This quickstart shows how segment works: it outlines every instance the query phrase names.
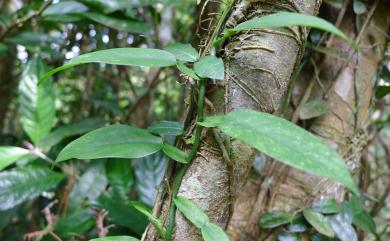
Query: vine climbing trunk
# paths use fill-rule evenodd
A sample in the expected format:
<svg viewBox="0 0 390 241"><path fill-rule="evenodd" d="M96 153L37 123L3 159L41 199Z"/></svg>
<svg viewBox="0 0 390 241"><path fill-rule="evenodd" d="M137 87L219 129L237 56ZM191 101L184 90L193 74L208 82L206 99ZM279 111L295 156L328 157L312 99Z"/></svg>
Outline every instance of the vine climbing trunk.
<svg viewBox="0 0 390 241"><path fill-rule="evenodd" d="M230 39L220 52L225 64L225 78L223 82L215 84L209 82L207 86L205 115L223 114L237 108L247 108L272 113L276 113L281 106L282 98L285 94L293 71L298 65L302 56L307 32L304 27L292 27L284 29L266 29L249 31L238 34ZM210 129L202 132L201 147L185 174L180 186L178 194L192 200L204 210L212 221L218 223L221 227L226 228L233 213L233 205L238 191L247 177L257 152L248 145L236 140L233 140L217 132ZM310 0L286 1L251 1L247 8L239 8L240 2L236 4L237 8L230 12L235 16L229 16L229 19L234 19L237 24L244 20L280 11L286 11L310 14L317 14L321 1ZM202 240L199 230L188 222L180 213L176 211L175 226L172 240L183 241L195 241ZM161 217L166 222L170 205L170 187L161 187L154 209L154 214ZM155 230L150 226L144 235L142 240L160 240ZM190 111L189 119L191 124L183 138L190 137L193 133L195 122L195 115ZM166 180L174 180L177 170L172 163L166 175ZM228 150L229 156L222 154L224 149ZM190 148L186 144L184 148Z"/></svg>

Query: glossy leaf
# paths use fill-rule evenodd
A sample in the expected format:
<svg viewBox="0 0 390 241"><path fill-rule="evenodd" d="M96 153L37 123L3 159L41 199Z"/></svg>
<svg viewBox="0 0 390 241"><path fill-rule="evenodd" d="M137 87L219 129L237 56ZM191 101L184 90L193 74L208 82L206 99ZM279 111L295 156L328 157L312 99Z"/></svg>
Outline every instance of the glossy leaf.
<svg viewBox="0 0 390 241"><path fill-rule="evenodd" d="M194 47L193 47L189 44L178 43L174 43L164 47L164 51L165 50L171 53L176 56L176 59L181 61L188 62L193 62L197 61L198 57L198 53Z"/></svg>
<svg viewBox="0 0 390 241"><path fill-rule="evenodd" d="M323 199L316 201L313 205L312 209L313 211L325 214L332 214L337 213L341 211L341 208L339 204L333 199Z"/></svg>
<svg viewBox="0 0 390 241"><path fill-rule="evenodd" d="M201 208L199 208L196 204L189 200L183 197L179 196L177 196L174 200L174 202L180 212L192 223L197 227L202 229L205 224L209 223L209 219L208 217Z"/></svg>
<svg viewBox="0 0 390 241"><path fill-rule="evenodd" d="M0 171L4 169L6 167L12 164L16 161L25 156L31 154L31 151L23 148L10 146L0 146Z"/></svg>
<svg viewBox="0 0 390 241"><path fill-rule="evenodd" d="M164 175L164 171L168 162L168 157L161 151L156 153L136 160L134 162L135 167L136 187L139 198L141 201L148 205L153 206L154 201L157 194L157 189L160 184L162 180Z"/></svg>
<svg viewBox="0 0 390 241"><path fill-rule="evenodd" d="M281 211L273 211L275 212L270 212L265 214L261 216L258 223L261 228L273 228L292 222L293 218L294 218L294 214L292 213Z"/></svg>
<svg viewBox="0 0 390 241"><path fill-rule="evenodd" d="M127 236L108 236L106 237L98 238L90 240L88 241L139 241L139 239L133 237Z"/></svg>
<svg viewBox="0 0 390 241"><path fill-rule="evenodd" d="M188 67L182 62L178 61L180 62L177 62L177 67L179 71L183 74L196 80L199 80L200 79L196 74L194 70Z"/></svg>
<svg viewBox="0 0 390 241"><path fill-rule="evenodd" d="M162 138L151 134L145 130L123 125L112 125L110 126L101 128L86 134L67 145L60 153L56 160L58 162L73 158L80 159L114 158L140 158L154 153L158 151L162 148Z"/></svg>
<svg viewBox="0 0 390 241"><path fill-rule="evenodd" d="M301 241L301 237L297 234L295 233L291 233L284 231L282 231L277 234L277 240L280 241Z"/></svg>
<svg viewBox="0 0 390 241"><path fill-rule="evenodd" d="M29 49L33 49L37 47L37 46L41 46L45 44L55 43L60 44L64 41L63 40L49 35L46 33L42 32L38 32L22 31L24 32L19 32L13 36L9 38L5 39L8 43L19 44L24 46ZM47 69L43 69L39 71L47 71Z"/></svg>
<svg viewBox="0 0 390 241"><path fill-rule="evenodd" d="M245 142L251 145L260 151L271 157L295 168L337 181L343 184L352 190L355 194L359 195L359 192L346 166L334 149L314 135L298 126L288 121L273 115L246 109L237 109L227 114L224 118L214 116L211 122L207 118L201 125L215 125L227 135Z"/></svg>
<svg viewBox="0 0 390 241"><path fill-rule="evenodd" d="M166 51L157 49L139 48L116 48L110 49L97 51L81 55L72 59L68 62L62 66L52 70L48 72L43 76L42 75L41 81L49 76L61 71L81 64L90 63L100 63L109 64L130 66L149 67L163 67L176 65L176 60L175 56L170 53Z"/></svg>
<svg viewBox="0 0 390 241"><path fill-rule="evenodd" d="M280 12L274 14L252 19L239 24L232 30L236 32L254 29L265 28L287 27L290 26L305 26L318 29L329 32L345 40L350 43L352 42L345 34L332 24L321 18L313 16L300 13L284 12Z"/></svg>
<svg viewBox="0 0 390 241"><path fill-rule="evenodd" d="M159 136L171 135L176 136L182 134L183 130L183 126L181 123L172 121L162 121L155 123L147 128L148 131L154 134L161 135Z"/></svg>
<svg viewBox="0 0 390 241"><path fill-rule="evenodd" d="M305 232L310 226L310 225L303 216L299 216L299 217L293 219L291 223L287 226L288 231L293 233L298 232L298 233Z"/></svg>
<svg viewBox="0 0 390 241"><path fill-rule="evenodd" d="M310 241L340 241L339 239L335 238L331 238L323 235L319 233L315 233L310 236Z"/></svg>
<svg viewBox="0 0 390 241"><path fill-rule="evenodd" d="M168 156L174 160L181 163L188 163L188 155L184 152L176 147L172 145L167 142L164 142L163 147L163 152Z"/></svg>
<svg viewBox="0 0 390 241"><path fill-rule="evenodd" d="M22 75L19 87L19 109L23 128L35 145L38 145L43 138L48 135L54 123L55 113L55 103L54 92L52 86L52 81L48 80L44 83L38 86L38 81L41 75L46 72L46 67L40 58L33 58L28 63Z"/></svg>
<svg viewBox="0 0 390 241"><path fill-rule="evenodd" d="M5 171L0 173L0 210L4 210L9 209L18 205L25 201L30 200L38 196L43 192L55 187L59 182L63 179L64 175L60 173L52 171L45 167L39 167L29 166L22 169L14 169L9 171Z"/></svg>
<svg viewBox="0 0 390 241"><path fill-rule="evenodd" d="M305 218L313 227L315 229L320 233L329 237L334 237L335 234L326 217L324 216L320 213L315 212L310 209L304 209L303 212L303 214Z"/></svg>
<svg viewBox="0 0 390 241"><path fill-rule="evenodd" d="M201 231L204 241L229 241L229 238L220 226L216 224L209 222L202 226Z"/></svg>
<svg viewBox="0 0 390 241"><path fill-rule="evenodd" d="M328 111L328 105L326 101L320 100L312 100L310 101L309 101L303 105L299 112L299 115L300 119L304 120L309 119L316 117L318 117L324 114Z"/></svg>
<svg viewBox="0 0 390 241"><path fill-rule="evenodd" d="M42 16L55 15L62 14L77 13L84 12L88 11L88 7L83 4L79 2L73 1L62 1L55 4L48 6L42 14Z"/></svg>
<svg viewBox="0 0 390 241"><path fill-rule="evenodd" d="M358 238L356 233L350 222L348 220L343 214L338 214L329 217L329 221L337 237L342 241L358 241Z"/></svg>
<svg viewBox="0 0 390 241"><path fill-rule="evenodd" d="M106 161L106 175L108 179L114 194L124 200L127 200L130 189L134 182L133 170L131 160L125 159L111 159Z"/></svg>
<svg viewBox="0 0 390 241"><path fill-rule="evenodd" d="M380 99L389 94L390 92L390 86L377 86L376 89L375 93L375 97L378 99Z"/></svg>
<svg viewBox="0 0 390 241"><path fill-rule="evenodd" d="M82 16L96 22L108 27L121 31L132 33L139 33L143 34L149 31L151 27L148 24L141 22L129 19L121 19L112 17L98 13L92 12L87 12L85 13L79 13L78 15Z"/></svg>
<svg viewBox="0 0 390 241"><path fill-rule="evenodd" d="M70 125L61 126L57 128L46 136L46 137L42 139L41 144L40 143L41 148L48 150L51 147L57 144L62 140L68 137L83 134L87 132L91 131L103 126L106 124L106 121L102 119L98 118L90 118L77 123L69 124Z"/></svg>
<svg viewBox="0 0 390 241"><path fill-rule="evenodd" d="M194 64L194 70L197 75L202 78L207 78L219 80L223 80L224 78L224 65L222 59L214 56L208 56L201 58L199 61Z"/></svg>

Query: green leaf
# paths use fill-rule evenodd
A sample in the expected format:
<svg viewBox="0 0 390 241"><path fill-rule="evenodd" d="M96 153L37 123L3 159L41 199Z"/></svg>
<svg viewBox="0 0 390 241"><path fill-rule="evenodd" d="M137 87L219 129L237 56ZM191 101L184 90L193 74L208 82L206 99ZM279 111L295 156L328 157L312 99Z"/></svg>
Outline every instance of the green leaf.
<svg viewBox="0 0 390 241"><path fill-rule="evenodd" d="M304 217L300 215L296 218L294 218L288 226L287 228L289 232L296 233L294 232L302 233L300 232L305 232L310 226L309 224Z"/></svg>
<svg viewBox="0 0 390 241"><path fill-rule="evenodd" d="M147 216L149 220L156 229L159 234L161 237L165 237L166 230L161 220L154 216L151 212L151 210L146 207L146 206L139 202L131 202L131 205L146 216Z"/></svg>
<svg viewBox="0 0 390 241"><path fill-rule="evenodd" d="M176 56L176 59L181 61L188 62L194 62L198 60L198 53L194 47L193 47L189 44L178 43L174 43L164 47L164 51L165 50L171 53Z"/></svg>
<svg viewBox="0 0 390 241"><path fill-rule="evenodd" d="M63 239L70 240L75 236L86 232L95 226L96 222L95 217L88 209L82 209L78 208L77 210L69 215L65 216L65 215L60 216L58 220L55 224L54 231L59 236Z"/></svg>
<svg viewBox="0 0 390 241"><path fill-rule="evenodd" d="M332 228L337 237L342 241L358 241L357 235L354 229L348 219L344 214L340 213L341 214L334 215L329 217L329 221Z"/></svg>
<svg viewBox="0 0 390 241"><path fill-rule="evenodd" d="M46 137L42 139L40 146L45 150L47 150L51 147L57 144L62 140L68 137L69 137L82 134L96 129L103 126L106 122L105 120L98 118L90 118L77 123L69 124L70 125L61 126L57 128L46 136Z"/></svg>
<svg viewBox="0 0 390 241"><path fill-rule="evenodd" d="M170 135L176 136L182 134L183 130L183 126L181 123L172 121L161 121L156 123L155 123L148 127L147 130L150 132L161 136Z"/></svg>
<svg viewBox="0 0 390 241"><path fill-rule="evenodd" d="M232 31L236 32L254 29L265 28L285 27L292 26L305 26L318 29L329 32L337 36L354 45L353 41L348 38L345 34L332 24L321 18L313 16L300 13L284 12L281 12L253 19L252 19L239 24Z"/></svg>
<svg viewBox="0 0 390 241"><path fill-rule="evenodd" d="M127 227L139 235L142 235L148 223L148 219L145 215L141 213L135 208L127 201L121 200L110 195L105 193L106 194L101 195L98 201L99 206L103 208L108 211L108 217L117 223L123 226Z"/></svg>
<svg viewBox="0 0 390 241"><path fill-rule="evenodd" d="M188 163L188 159L187 161L188 156L186 153L176 147L172 145L167 142L164 142L163 147L163 152L172 159L181 163Z"/></svg>
<svg viewBox="0 0 390 241"><path fill-rule="evenodd" d="M63 14L77 13L84 12L88 11L88 7L83 4L79 2L73 1L62 1L55 4L53 4L46 8L44 12L43 11L42 16L54 15Z"/></svg>
<svg viewBox="0 0 390 241"><path fill-rule="evenodd" d="M12 164L16 161L25 156L31 154L31 151L27 149L17 147L9 146L0 146L0 171L4 169L6 167Z"/></svg>
<svg viewBox="0 0 390 241"><path fill-rule="evenodd" d="M201 231L204 241L229 241L229 238L222 228L216 224L212 223L209 222L202 226Z"/></svg>
<svg viewBox="0 0 390 241"><path fill-rule="evenodd" d="M312 209L313 211L325 214L330 214L339 213L341 210L341 208L339 204L333 199L320 199L314 203Z"/></svg>
<svg viewBox="0 0 390 241"><path fill-rule="evenodd" d="M277 238L278 241L301 241L301 239L300 235L299 235L295 233L291 233L284 231L282 231L278 233Z"/></svg>
<svg viewBox="0 0 390 241"><path fill-rule="evenodd" d="M157 187L161 182L163 178L165 169L168 162L168 157L161 151L157 152L157 153L138 159L134 161L134 165L136 180L136 187L138 196L141 201L148 205L153 206L153 204L157 194Z"/></svg>
<svg viewBox="0 0 390 241"><path fill-rule="evenodd" d="M302 106L302 107L299 112L299 115L300 119L304 120L309 119L316 117L318 117L324 114L328 111L328 105L326 101L320 100L312 100L307 102Z"/></svg>
<svg viewBox="0 0 390 241"><path fill-rule="evenodd" d="M13 36L11 37L6 39L6 42L15 44L19 44L24 46L29 49L36 49L37 46L41 46L45 44L49 44L54 43L60 44L63 43L63 40L49 35L47 33L41 32L35 32L25 31L23 32L19 32ZM40 70L43 71L47 71L45 70Z"/></svg>
<svg viewBox="0 0 390 241"><path fill-rule="evenodd" d="M41 81L49 76L61 71L81 64L90 63L100 63L109 64L130 66L149 67L163 67L176 65L176 57L167 51L157 49L141 48L116 48L110 49L97 51L78 56L72 59L64 65L54 69L48 72L43 76L42 75Z"/></svg>
<svg viewBox="0 0 390 241"><path fill-rule="evenodd" d="M139 241L139 239L133 237L127 236L108 236L110 237L105 237L88 240L91 241Z"/></svg>
<svg viewBox="0 0 390 241"><path fill-rule="evenodd" d="M194 70L188 67L182 62L178 61L177 63L177 67L180 72L196 80L199 80L200 79L196 74Z"/></svg>
<svg viewBox="0 0 390 241"><path fill-rule="evenodd" d="M202 122L198 122L198 124L204 127L206 127L211 128L216 127L223 122L224 118L224 116L209 116Z"/></svg>
<svg viewBox="0 0 390 241"><path fill-rule="evenodd" d="M224 78L224 65L222 59L214 56L206 56L202 58L199 61L194 64L194 70L197 75L202 78L209 78L219 80L223 80Z"/></svg>
<svg viewBox="0 0 390 241"><path fill-rule="evenodd" d="M331 238L323 235L319 233L315 233L310 236L310 241L339 241L339 239L335 238Z"/></svg>
<svg viewBox="0 0 390 241"><path fill-rule="evenodd" d="M381 99L382 98L390 93L390 86L377 86L376 88L375 95L377 99Z"/></svg>
<svg viewBox="0 0 390 241"><path fill-rule="evenodd" d="M265 214L261 216L258 223L261 228L273 228L292 222L292 221L294 218L294 214L292 213L281 211L275 211L273 212L265 213Z"/></svg>
<svg viewBox="0 0 390 241"><path fill-rule="evenodd" d="M99 13L88 12L84 13L80 13L76 15L82 16L96 22L108 27L121 31L132 33L138 33L143 34L147 33L150 29L151 28L148 24L141 22L129 19L124 19L116 18L104 15Z"/></svg>
<svg viewBox="0 0 390 241"><path fill-rule="evenodd" d="M334 237L335 234L326 217L324 216L320 213L315 212L310 209L304 209L303 212L303 214L307 221L320 233L325 235L329 237Z"/></svg>
<svg viewBox="0 0 390 241"><path fill-rule="evenodd" d="M39 167L29 166L22 169L14 169L9 171L5 171L0 173L0 210L4 210L9 209L18 205L27 200L30 200L40 195L41 193L57 186L58 183L63 179L64 175L60 173L52 171L45 167Z"/></svg>
<svg viewBox="0 0 390 241"><path fill-rule="evenodd" d="M108 179L114 194L124 200L128 200L128 194L130 191L130 189L134 182L133 171L131 160L125 159L111 159L106 161L106 175Z"/></svg>
<svg viewBox="0 0 390 241"><path fill-rule="evenodd" d="M8 46L3 43L0 42L0 59L6 54L9 48L8 47Z"/></svg>
<svg viewBox="0 0 390 241"><path fill-rule="evenodd" d="M355 226L367 232L374 234L376 234L376 225L373 219L370 215L364 208L361 203L359 198L357 196L353 195L351 199L348 203L352 210L352 221Z"/></svg>
<svg viewBox="0 0 390 241"><path fill-rule="evenodd" d="M335 151L327 144L314 135L298 126L288 121L273 115L246 109L237 109L227 114L217 126L221 130L226 134L234 138L236 138L249 144L273 158L298 169L305 171L340 182L352 190L355 194L359 195L359 192L346 166L343 161ZM207 117L205 123L209 122Z"/></svg>
<svg viewBox="0 0 390 241"><path fill-rule="evenodd" d="M183 197L179 196L178 195L175 199L174 197L174 202L177 207L183 215L197 227L202 229L205 224L209 223L209 219L207 215L203 212L203 210L196 205L196 204L189 200Z"/></svg>
<svg viewBox="0 0 390 241"><path fill-rule="evenodd" d="M111 125L113 126L104 127L88 133L77 139L69 144L61 151L56 160L58 162L73 158L80 159L114 158L138 158L152 154L162 149L163 144L162 142L162 138L151 134L147 131L143 129L139 129L124 125Z"/></svg>
<svg viewBox="0 0 390 241"><path fill-rule="evenodd" d="M19 110L21 117L23 128L35 145L39 145L40 141L49 134L54 122L55 116L55 99L51 79L38 86L38 81L41 75L46 72L46 67L40 58L33 58L28 63L22 75L19 87Z"/></svg>

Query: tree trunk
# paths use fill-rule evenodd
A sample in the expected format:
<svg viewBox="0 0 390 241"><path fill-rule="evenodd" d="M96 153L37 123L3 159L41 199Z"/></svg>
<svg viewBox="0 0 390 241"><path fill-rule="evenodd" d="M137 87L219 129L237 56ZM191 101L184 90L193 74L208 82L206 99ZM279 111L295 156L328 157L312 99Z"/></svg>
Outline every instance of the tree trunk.
<svg viewBox="0 0 390 241"><path fill-rule="evenodd" d="M7 111L11 100L12 94L12 92L14 89L16 82L13 77L13 67L14 61L11 55L9 54L5 55L0 61L0 133L1 133L4 127L4 122L6 118Z"/></svg>

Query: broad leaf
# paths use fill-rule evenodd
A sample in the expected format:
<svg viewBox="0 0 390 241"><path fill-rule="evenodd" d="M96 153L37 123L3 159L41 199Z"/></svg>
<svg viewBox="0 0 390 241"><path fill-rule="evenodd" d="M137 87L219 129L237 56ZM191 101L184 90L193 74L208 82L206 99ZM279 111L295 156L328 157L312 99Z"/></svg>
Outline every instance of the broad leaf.
<svg viewBox="0 0 390 241"><path fill-rule="evenodd" d="M58 162L73 158L80 159L114 158L140 158L154 153L162 149L162 138L151 134L145 130L123 125L111 125L113 126L104 127L88 133L67 145L60 153L56 160Z"/></svg>
<svg viewBox="0 0 390 241"><path fill-rule="evenodd" d="M72 59L68 62L62 66L52 70L46 73L41 79L42 80L58 72L81 64L90 63L100 63L109 64L130 66L149 67L163 67L176 65L176 59L174 55L167 51L157 49L139 48L116 48L112 49L102 50L81 55Z"/></svg>
<svg viewBox="0 0 390 241"><path fill-rule="evenodd" d="M157 194L157 188L163 179L164 173L168 160L167 156L161 151L157 152L157 153L138 159L134 161L135 168L136 183L136 187L139 199L146 204L152 206L154 202L155 198Z"/></svg>
<svg viewBox="0 0 390 241"><path fill-rule="evenodd" d="M154 134L161 135L159 136L171 135L176 136L182 134L183 130L183 126L181 123L172 121L161 121L152 125L147 128L148 131Z"/></svg>
<svg viewBox="0 0 390 241"><path fill-rule="evenodd" d="M336 235L341 241L358 241L358 238L356 233L354 229L348 219L345 215L340 213L341 214L334 215L329 217L329 220L330 224Z"/></svg>
<svg viewBox="0 0 390 241"><path fill-rule="evenodd" d="M205 241L229 241L229 237L226 234L221 227L216 224L212 223L206 223L201 229L202 236L204 240Z"/></svg>
<svg viewBox="0 0 390 241"><path fill-rule="evenodd" d="M294 218L294 214L292 213L281 211L276 211L268 213L267 213L261 216L258 223L261 228L273 228L292 222L293 218Z"/></svg>
<svg viewBox="0 0 390 241"><path fill-rule="evenodd" d="M223 80L224 78L224 65L222 59L214 56L208 56L201 58L199 61L194 64L194 70L197 75L202 78L209 78L219 80Z"/></svg>
<svg viewBox="0 0 390 241"><path fill-rule="evenodd" d="M313 211L325 214L332 214L337 213L341 211L341 208L339 204L333 199L323 199L316 201L313 205L312 209Z"/></svg>
<svg viewBox="0 0 390 241"><path fill-rule="evenodd" d="M310 241L340 241L339 239L335 238L331 238L323 235L319 233L315 233L310 236Z"/></svg>
<svg viewBox="0 0 390 241"><path fill-rule="evenodd" d="M40 58L33 58L28 63L22 75L19 87L19 109L23 128L35 145L39 145L39 143L44 137L48 135L54 123L55 113L55 102L52 85L52 81L48 80L44 83L38 86L38 81L41 75L46 72L46 67Z"/></svg>
<svg viewBox="0 0 390 241"><path fill-rule="evenodd" d="M47 150L51 147L57 144L62 140L68 137L82 134L96 129L103 126L107 122L102 119L96 118L90 118L77 123L75 123L59 127L50 133L44 138L42 140L40 145L43 149Z"/></svg>
<svg viewBox="0 0 390 241"><path fill-rule="evenodd" d="M44 12L43 11L42 16L55 15L62 14L77 13L84 12L88 11L88 7L83 4L79 2L73 1L62 1L55 4L53 4L46 8Z"/></svg>
<svg viewBox="0 0 390 241"><path fill-rule="evenodd" d="M282 231L278 233L277 238L278 241L300 241L302 240L300 236L301 235L299 235L295 233L291 233L284 231Z"/></svg>
<svg viewBox="0 0 390 241"><path fill-rule="evenodd" d="M176 147L172 145L167 142L164 142L163 147L163 152L168 156L174 160L178 162L185 163L185 164L188 163L188 155L184 152Z"/></svg>
<svg viewBox="0 0 390 241"><path fill-rule="evenodd" d="M194 47L193 47L189 44L178 43L174 43L164 47L164 51L165 50L172 53L172 54L176 56L176 59L181 61L188 62L193 62L197 61L198 57L198 53Z"/></svg>
<svg viewBox="0 0 390 241"><path fill-rule="evenodd" d="M183 215L197 227L203 229L204 225L209 223L209 219L207 215L203 212L203 210L196 205L196 204L189 200L183 197L179 196L177 196L174 200L174 202L177 207Z"/></svg>
<svg viewBox="0 0 390 241"><path fill-rule="evenodd" d="M98 238L94 239L88 241L139 241L139 239L133 237L127 236L109 236L107 237Z"/></svg>
<svg viewBox="0 0 390 241"><path fill-rule="evenodd" d="M315 212L310 209L304 209L303 212L303 214L306 220L320 233L329 237L334 237L335 233L333 232L332 228L329 223L326 217L324 216L320 213Z"/></svg>
<svg viewBox="0 0 390 241"><path fill-rule="evenodd" d="M75 212L72 213L65 216L65 215L60 216L58 220L55 224L54 229L55 233L63 239L69 240L77 234L85 233L96 225L95 215L86 208L82 209L78 208Z"/></svg>
<svg viewBox="0 0 390 241"><path fill-rule="evenodd" d="M310 226L310 225L303 216L299 216L299 217L293 219L289 224L287 228L289 232L296 233L294 232L302 233L300 232L305 232Z"/></svg>
<svg viewBox="0 0 390 241"><path fill-rule="evenodd" d="M299 112L299 115L300 119L304 120L309 119L320 116L324 114L328 111L328 105L326 101L320 100L311 100L303 105Z"/></svg>
<svg viewBox="0 0 390 241"><path fill-rule="evenodd" d="M352 210L352 221L355 226L365 231L374 234L376 234L376 225L373 219L370 215L364 208L361 203L359 198L353 195L351 199L348 203Z"/></svg>
<svg viewBox="0 0 390 241"><path fill-rule="evenodd" d="M229 113L223 118L212 118L209 122L208 118L200 124L206 126L215 126L231 137L236 138L249 144L273 158L298 169L305 171L340 182L352 190L355 194L359 195L359 192L344 162L335 151L331 147L314 135L298 126L288 121L273 115L246 109L238 109Z"/></svg>
<svg viewBox="0 0 390 241"><path fill-rule="evenodd" d="M10 146L0 146L0 171L4 169L6 167L12 164L16 161L25 156L31 154L31 151L23 148Z"/></svg>
<svg viewBox="0 0 390 241"><path fill-rule="evenodd" d="M111 159L106 162L106 175L108 179L114 194L124 200L128 200L128 193L130 189L134 182L133 171L131 160L125 159Z"/></svg>
<svg viewBox="0 0 390 241"><path fill-rule="evenodd" d="M22 169L14 169L10 171L5 171L0 173L0 210L4 210L9 209L18 205L27 200L30 200L40 195L41 193L57 186L58 183L63 179L64 175L60 173L52 171L45 167L39 167L29 166Z"/></svg>

